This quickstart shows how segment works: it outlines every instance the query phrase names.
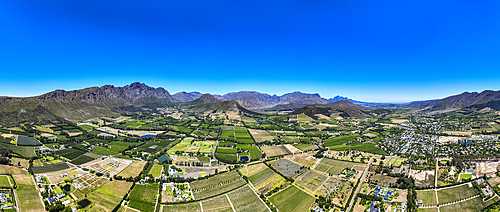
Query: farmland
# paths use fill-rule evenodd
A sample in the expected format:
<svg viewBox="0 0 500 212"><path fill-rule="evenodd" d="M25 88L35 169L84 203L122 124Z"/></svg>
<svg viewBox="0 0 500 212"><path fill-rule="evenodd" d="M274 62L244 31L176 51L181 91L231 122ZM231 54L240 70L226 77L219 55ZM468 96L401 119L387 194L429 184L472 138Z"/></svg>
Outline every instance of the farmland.
<svg viewBox="0 0 500 212"><path fill-rule="evenodd" d="M423 205L426 206L434 206L437 204L436 193L434 190L417 190L417 198L423 200Z"/></svg>
<svg viewBox="0 0 500 212"><path fill-rule="evenodd" d="M0 188L10 188L11 186L10 182L9 181L9 176L0 176Z"/></svg>
<svg viewBox="0 0 500 212"><path fill-rule="evenodd" d="M32 167L33 173L37 174L40 173L44 173L57 171L69 168L71 167L66 163L57 163L55 164L48 165L42 166L34 166Z"/></svg>
<svg viewBox="0 0 500 212"><path fill-rule="evenodd" d="M66 148L68 149L59 150L55 151L55 154L68 159L71 160L72 160L79 157L80 156L86 153L87 152L78 149L70 148Z"/></svg>
<svg viewBox="0 0 500 212"><path fill-rule="evenodd" d="M259 163L259 164L248 166L243 167L239 169L242 174L248 177L249 181L254 185L255 185L270 177L274 175L274 171L269 168L264 164L263 163Z"/></svg>
<svg viewBox="0 0 500 212"><path fill-rule="evenodd" d="M269 198L272 203L281 211L294 212L299 212L308 211L315 199L313 197L292 185L286 189L279 192L275 194Z"/></svg>
<svg viewBox="0 0 500 212"><path fill-rule="evenodd" d="M324 172L335 175L339 175L345 168L351 168L355 165L365 166L366 164L350 162L346 161L335 160L326 158L323 158L322 160L315 169L319 171Z"/></svg>
<svg viewBox="0 0 500 212"><path fill-rule="evenodd" d="M296 180L297 185L298 185L309 190L309 191L313 192L321 186L328 178L328 177L323 174L320 173L313 170L308 170L307 172Z"/></svg>
<svg viewBox="0 0 500 212"><path fill-rule="evenodd" d="M155 183L152 184L142 185L139 184L135 185L130 194L128 198L130 199L128 206L132 208L139 209L144 212L154 212L156 200L157 199L159 184Z"/></svg>
<svg viewBox="0 0 500 212"><path fill-rule="evenodd" d="M33 146L17 146L4 143L0 143L0 145L7 149L24 157L29 158L36 157L35 151Z"/></svg>
<svg viewBox="0 0 500 212"><path fill-rule="evenodd" d="M270 132L265 130L261 130L249 129L249 131L254 139L256 143L261 143L267 141L271 141L278 138L277 137L277 136Z"/></svg>
<svg viewBox="0 0 500 212"><path fill-rule="evenodd" d="M274 167L277 171L284 175L284 176L293 178L297 177L308 170L307 168L296 164L286 159L280 159L282 160L277 160L269 162L270 165Z"/></svg>
<svg viewBox="0 0 500 212"><path fill-rule="evenodd" d="M190 185L194 195L195 199L204 199L210 197L215 196L224 192L226 192L239 187L247 183L242 179L239 174L235 171L231 171L225 173L219 174L209 178L192 182Z"/></svg>
<svg viewBox="0 0 500 212"><path fill-rule="evenodd" d="M16 182L18 186L17 190L17 196L19 205L19 211L45 211L44 206L40 200L38 191L36 189L31 176L29 175L13 175L13 177Z"/></svg>
<svg viewBox="0 0 500 212"><path fill-rule="evenodd" d="M236 211L253 211L257 212L268 211L268 210L266 206L260 199L252 190L249 185L247 185L231 192L227 195L231 202L232 202L233 206Z"/></svg>
<svg viewBox="0 0 500 212"><path fill-rule="evenodd" d="M101 157L101 155L94 154L94 153L89 152L82 155L70 161L72 164L79 165L89 162L93 160Z"/></svg>
<svg viewBox="0 0 500 212"><path fill-rule="evenodd" d="M125 195L129 190L133 183L129 182L113 180L114 181L109 181L105 184L94 191L87 197L97 204L94 206L97 209L109 211L115 208L121 201Z"/></svg>
<svg viewBox="0 0 500 212"><path fill-rule="evenodd" d="M147 162L145 161L135 161L131 164L121 172L117 175L125 178L134 177L139 175Z"/></svg>
<svg viewBox="0 0 500 212"><path fill-rule="evenodd" d="M158 164L153 164L151 168L147 174L151 174L153 177L157 177L159 178L161 176L162 166Z"/></svg>
<svg viewBox="0 0 500 212"><path fill-rule="evenodd" d="M284 146L262 146L261 149L266 155L266 157L272 157L281 155L290 154L290 153L286 147Z"/></svg>
<svg viewBox="0 0 500 212"><path fill-rule="evenodd" d="M479 194L479 191L475 188L468 184L463 184L463 185L455 187L443 189L438 190L437 194L439 202L439 204L444 204L453 202L470 197Z"/></svg>
<svg viewBox="0 0 500 212"><path fill-rule="evenodd" d="M275 188L279 187L283 185L287 182L285 178L284 178L280 175L276 173L270 177L263 181L255 185L254 186L256 190L260 193L265 193Z"/></svg>

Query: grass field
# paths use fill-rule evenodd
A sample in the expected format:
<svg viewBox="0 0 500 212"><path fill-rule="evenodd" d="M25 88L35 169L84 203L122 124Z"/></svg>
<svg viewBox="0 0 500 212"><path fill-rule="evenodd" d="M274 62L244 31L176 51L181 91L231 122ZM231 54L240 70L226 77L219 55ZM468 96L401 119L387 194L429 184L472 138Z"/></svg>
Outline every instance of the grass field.
<svg viewBox="0 0 500 212"><path fill-rule="evenodd" d="M339 175L345 168L352 168L353 165L366 165L366 164L350 162L347 161L335 160L327 158L323 158L322 160L315 169L319 171L324 172L335 175Z"/></svg>
<svg viewBox="0 0 500 212"><path fill-rule="evenodd" d="M460 186L449 188L438 190L437 194L438 196L439 204L444 204L468 198L473 196L479 194L479 191L472 186L471 186L467 183Z"/></svg>
<svg viewBox="0 0 500 212"><path fill-rule="evenodd" d="M316 199L303 191L292 185L286 189L279 192L275 194L269 198L272 203L281 211L294 212L298 212L309 211L309 209Z"/></svg>
<svg viewBox="0 0 500 212"><path fill-rule="evenodd" d="M486 207L494 203L494 201L498 201L499 198L497 197L485 202L483 202L481 197L477 197L463 202L446 206L440 207L440 212L458 212L456 211L465 212L474 212L481 211Z"/></svg>
<svg viewBox="0 0 500 212"><path fill-rule="evenodd" d="M107 155L115 155L131 146L135 145L138 146L142 144L141 142L126 142L114 141L110 143L109 142L109 147L101 147L101 146L92 148L92 151L98 154Z"/></svg>
<svg viewBox="0 0 500 212"><path fill-rule="evenodd" d="M310 117L304 114L297 114L297 121L300 122L306 122L313 121L315 120Z"/></svg>
<svg viewBox="0 0 500 212"><path fill-rule="evenodd" d="M227 195L232 203L235 210L236 211L247 211L258 212L269 211L266 206L260 199L252 190L248 185L231 192Z"/></svg>
<svg viewBox="0 0 500 212"><path fill-rule="evenodd" d="M72 164L79 165L83 164L98 158L103 157L100 155L89 152L85 153L85 154L78 157L71 161Z"/></svg>
<svg viewBox="0 0 500 212"><path fill-rule="evenodd" d="M88 131L94 129L94 127L90 125L82 124L84 125L79 125L79 127L86 131Z"/></svg>
<svg viewBox="0 0 500 212"><path fill-rule="evenodd" d="M0 174L11 174L15 175L22 174L28 174L28 172L18 167L5 165L0 165Z"/></svg>
<svg viewBox="0 0 500 212"><path fill-rule="evenodd" d="M36 189L33 181L31 175L13 175L18 187L16 191L17 192L17 196L19 207L19 211L27 211L40 212L45 211L44 207L39 197L39 193Z"/></svg>
<svg viewBox="0 0 500 212"><path fill-rule="evenodd" d="M258 147L256 146L251 146L243 144L239 144L238 143L237 148L243 150L243 152L245 152L249 153L250 157L250 161L254 161L259 159L262 158L262 154Z"/></svg>
<svg viewBox="0 0 500 212"><path fill-rule="evenodd" d="M471 179L472 178L472 174L461 174L460 177L460 179Z"/></svg>
<svg viewBox="0 0 500 212"><path fill-rule="evenodd" d="M147 162L145 161L135 161L118 174L118 176L122 176L123 178L134 177L138 176L140 174L144 167Z"/></svg>
<svg viewBox="0 0 500 212"><path fill-rule="evenodd" d="M203 199L214 196L226 192L244 185L247 182L241 178L239 174L235 171L229 171L231 172L222 173L206 179L195 181L190 184L193 194L196 199Z"/></svg>
<svg viewBox="0 0 500 212"><path fill-rule="evenodd" d="M164 212L201 212L201 207L198 201L194 203L181 204L163 205L162 206L161 211Z"/></svg>
<svg viewBox="0 0 500 212"><path fill-rule="evenodd" d="M422 199L424 207L425 206L433 206L437 205L437 203L436 194L434 190L417 190L417 199Z"/></svg>
<svg viewBox="0 0 500 212"><path fill-rule="evenodd" d="M97 205L93 207L99 208L110 211L116 207L121 201L125 195L129 190L133 183L131 182L127 182L123 181L113 180L114 181L109 181L105 184L97 189L87 196Z"/></svg>
<svg viewBox="0 0 500 212"><path fill-rule="evenodd" d="M162 166L158 164L153 164L151 169L149 170L148 174L150 174L154 177L161 177L161 174Z"/></svg>
<svg viewBox="0 0 500 212"><path fill-rule="evenodd" d="M154 212L155 206L156 201L159 190L159 184L155 183L151 184L143 185L138 184L134 186L128 197L130 201L128 205L128 206L132 208L139 209L143 212Z"/></svg>
<svg viewBox="0 0 500 212"><path fill-rule="evenodd" d="M11 184L9 182L9 176L0 176L0 188L11 188Z"/></svg>

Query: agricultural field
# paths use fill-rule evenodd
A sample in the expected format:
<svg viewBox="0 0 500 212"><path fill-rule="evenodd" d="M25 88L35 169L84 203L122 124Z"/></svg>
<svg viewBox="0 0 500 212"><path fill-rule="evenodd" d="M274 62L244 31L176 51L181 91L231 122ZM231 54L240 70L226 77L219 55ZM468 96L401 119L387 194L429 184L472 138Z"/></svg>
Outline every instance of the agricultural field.
<svg viewBox="0 0 500 212"><path fill-rule="evenodd" d="M138 146L144 143L139 142L127 142L113 141L108 144L108 147L102 146L98 146L93 148L92 151L97 154L106 155L115 155L131 146Z"/></svg>
<svg viewBox="0 0 500 212"><path fill-rule="evenodd" d="M135 152L139 151L140 152L146 152L152 154L157 152L163 149L171 143L173 142L173 140L163 139L161 140L152 140L140 146L133 150L131 151Z"/></svg>
<svg viewBox="0 0 500 212"><path fill-rule="evenodd" d="M482 199L480 196L463 202L458 203L440 207L438 211L445 212L458 212L456 211L465 212L474 212L481 211L486 207L494 203L494 202L499 200L498 197L489 200L485 202L484 203Z"/></svg>
<svg viewBox="0 0 500 212"><path fill-rule="evenodd" d="M307 154L298 154L290 156L286 156L283 158L290 160L299 164L306 167L313 167L311 166L315 165L316 161L315 157L312 156Z"/></svg>
<svg viewBox="0 0 500 212"><path fill-rule="evenodd" d="M280 145L281 146L262 146L261 149L266 155L266 157L271 157L283 155L290 154L292 153L284 146Z"/></svg>
<svg viewBox="0 0 500 212"><path fill-rule="evenodd" d="M28 174L28 172L18 167L6 165L0 165L0 174L4 174L21 175Z"/></svg>
<svg viewBox="0 0 500 212"><path fill-rule="evenodd" d="M93 129L96 128L90 125L84 124L83 125L79 125L79 127L86 131L88 131Z"/></svg>
<svg viewBox="0 0 500 212"><path fill-rule="evenodd" d="M255 185L254 186L257 191L262 194L264 194L269 191L275 188L279 187L283 185L287 182L285 178L284 178L279 174L276 173L269 177L263 181Z"/></svg>
<svg viewBox="0 0 500 212"><path fill-rule="evenodd" d="M263 163L258 163L260 164L246 166L239 169L239 170L243 175L248 177L249 181L254 185L258 184L268 178L275 174L273 170L272 170Z"/></svg>
<svg viewBox="0 0 500 212"><path fill-rule="evenodd" d="M316 170L330 174L337 175L341 174L342 171L346 168L351 168L355 165L365 166L366 164L352 162L336 160L331 159L327 158L323 158L319 164L315 167L315 171Z"/></svg>
<svg viewBox="0 0 500 212"><path fill-rule="evenodd" d="M41 142L36 139L32 137L18 135L17 138L16 144L19 146L37 146L41 145Z"/></svg>
<svg viewBox="0 0 500 212"><path fill-rule="evenodd" d="M128 182L116 180L108 181L108 182L91 193L88 197L91 201L95 203L92 209L95 211L110 211L114 209L121 201L125 195L129 190L133 183L132 182Z"/></svg>
<svg viewBox="0 0 500 212"><path fill-rule="evenodd" d="M12 175L17 184L18 188L16 189L19 211L26 211L41 212L45 211L44 206L40 199L39 193L36 189L32 177L29 175Z"/></svg>
<svg viewBox="0 0 500 212"><path fill-rule="evenodd" d="M318 149L318 146L314 144L293 144L293 146L305 152L314 150Z"/></svg>
<svg viewBox="0 0 500 212"><path fill-rule="evenodd" d="M329 177L325 175L313 170L309 170L303 175L302 175L295 180L295 183L299 186L308 190L312 193L318 189L328 178Z"/></svg>
<svg viewBox="0 0 500 212"><path fill-rule="evenodd" d="M92 174L88 173L87 173L75 179L73 179L73 184L75 188L73 192L73 195L78 198L81 198L98 188L102 185L108 181L108 179L104 177L98 177Z"/></svg>
<svg viewBox="0 0 500 212"><path fill-rule="evenodd" d="M232 171L220 174L219 174L209 178L192 182L190 185L192 191L195 199L203 199L217 195L231 190L242 186L246 184L246 181L242 179L240 175L235 171Z"/></svg>
<svg viewBox="0 0 500 212"><path fill-rule="evenodd" d="M233 212L233 210L229 201L228 196L224 195L219 195L219 196L211 198L207 200L201 202L200 204L202 207L204 212L206 211L209 212Z"/></svg>
<svg viewBox="0 0 500 212"><path fill-rule="evenodd" d="M236 146L237 147L236 143L230 142L219 142L219 145L217 149L216 150L216 157L219 161L227 163L236 163L238 159Z"/></svg>
<svg viewBox="0 0 500 212"><path fill-rule="evenodd" d="M134 161L122 171L117 175L120 176L124 178L135 177L139 175L143 169L147 162L145 161Z"/></svg>
<svg viewBox="0 0 500 212"><path fill-rule="evenodd" d="M348 142L352 141L356 141L356 137L357 137L361 136L359 134L356 134L352 135L342 136L330 138L325 140L324 142L324 146L327 147L342 145Z"/></svg>
<svg viewBox="0 0 500 212"><path fill-rule="evenodd" d="M102 157L103 156L99 155L89 152L86 153L70 161L72 164L79 165L86 163L91 161Z"/></svg>
<svg viewBox="0 0 500 212"><path fill-rule="evenodd" d="M53 164L41 166L33 166L32 169L35 174L51 172L58 171L70 168L70 167L71 166L66 163L55 163L57 164Z"/></svg>
<svg viewBox="0 0 500 212"><path fill-rule="evenodd" d="M177 204L175 204L169 205L171 204L162 205L161 207L161 211L164 212L188 212L186 211L193 212L202 212L200 203L198 202L194 202L196 203Z"/></svg>
<svg viewBox="0 0 500 212"><path fill-rule="evenodd" d="M0 176L0 188L10 188L12 187L10 182L9 181L9 176Z"/></svg>
<svg viewBox="0 0 500 212"><path fill-rule="evenodd" d="M59 156L63 157L69 160L72 160L81 156L85 154L87 152L78 149L70 148L66 148L68 149L59 150L55 151L55 154Z"/></svg>
<svg viewBox="0 0 500 212"><path fill-rule="evenodd" d="M241 127L223 126L222 128L222 132L220 138L221 139L232 140L242 144L251 144L255 142L253 140L246 128Z"/></svg>
<svg viewBox="0 0 500 212"><path fill-rule="evenodd" d="M277 139L277 137L274 133L264 130L248 129L252 136L255 140L256 143L261 143L267 141L271 141L275 139Z"/></svg>
<svg viewBox="0 0 500 212"><path fill-rule="evenodd" d="M433 206L437 205L436 192L437 191L431 190L417 190L417 199L421 199L423 201L423 205L426 206Z"/></svg>
<svg viewBox="0 0 500 212"><path fill-rule="evenodd" d="M287 177L295 178L299 176L308 170L308 168L299 165L286 159L280 159L282 160L277 160L269 162L267 163L272 166L279 172L283 175Z"/></svg>
<svg viewBox="0 0 500 212"><path fill-rule="evenodd" d="M128 206L132 208L139 209L143 212L154 212L156 202L158 194L159 184L157 183L154 183L145 185L136 184L130 193L128 197L129 201Z"/></svg>
<svg viewBox="0 0 500 212"><path fill-rule="evenodd" d="M315 120L310 117L302 113L303 114L297 114L297 121L300 122L308 122L313 121Z"/></svg>
<svg viewBox="0 0 500 212"><path fill-rule="evenodd" d="M273 195L269 198L272 203L281 211L294 212L301 212L308 211L316 199L303 191L292 185L286 189L279 192Z"/></svg>
<svg viewBox="0 0 500 212"><path fill-rule="evenodd" d="M0 145L9 150L10 150L15 153L27 158L31 158L36 157L35 150L36 149L32 146L17 146L9 144L4 143L0 143Z"/></svg>
<svg viewBox="0 0 500 212"><path fill-rule="evenodd" d="M476 188L473 187L471 183L467 183L460 186L453 187L449 188L441 189L438 190L437 193L439 204L444 204L453 202L471 197L476 195L480 193L479 192Z"/></svg>
<svg viewBox="0 0 500 212"><path fill-rule="evenodd" d="M236 190L232 191L227 194L227 196L231 202L236 212L237 211L260 212L265 211L269 211L266 206L262 201L254 192L250 187L251 186L247 185Z"/></svg>
<svg viewBox="0 0 500 212"><path fill-rule="evenodd" d="M157 178L161 177L162 165L156 164L156 163L152 165L148 173L147 172L148 176L150 173L153 177L157 177Z"/></svg>
<svg viewBox="0 0 500 212"><path fill-rule="evenodd" d="M314 194L327 197L331 197L334 204L343 206L346 204L349 197L351 193L354 189L354 183L350 182L346 180L332 177L330 177L327 181L318 188Z"/></svg>
<svg viewBox="0 0 500 212"><path fill-rule="evenodd" d="M243 144L237 144L237 148L239 157L239 160L243 161L254 161L259 159L262 158L262 153L257 146L251 146ZM251 157L245 160L241 157L243 156L247 156Z"/></svg>

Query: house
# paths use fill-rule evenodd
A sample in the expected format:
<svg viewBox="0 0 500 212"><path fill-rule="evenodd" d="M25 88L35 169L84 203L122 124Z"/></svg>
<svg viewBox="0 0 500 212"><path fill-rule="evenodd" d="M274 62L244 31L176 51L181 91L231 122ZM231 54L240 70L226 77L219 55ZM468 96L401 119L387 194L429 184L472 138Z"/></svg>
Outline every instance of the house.
<svg viewBox="0 0 500 212"><path fill-rule="evenodd" d="M8 202L7 198L6 197L5 193L1 192L3 193L0 193L0 203L3 204Z"/></svg>
<svg viewBox="0 0 500 212"><path fill-rule="evenodd" d="M314 212L325 212L323 209L318 206L317 205L314 209L313 208Z"/></svg>
<svg viewBox="0 0 500 212"><path fill-rule="evenodd" d="M377 201L373 201L370 206L370 207L369 211L372 212L379 212L381 211L380 207L376 207L377 204L381 202Z"/></svg>

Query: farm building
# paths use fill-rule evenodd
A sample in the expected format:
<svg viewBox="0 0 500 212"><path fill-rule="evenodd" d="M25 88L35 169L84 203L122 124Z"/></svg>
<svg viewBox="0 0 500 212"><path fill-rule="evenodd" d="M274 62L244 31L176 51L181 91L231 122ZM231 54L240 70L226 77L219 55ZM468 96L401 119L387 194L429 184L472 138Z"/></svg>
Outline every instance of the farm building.
<svg viewBox="0 0 500 212"><path fill-rule="evenodd" d="M97 135L98 138L109 139L113 139L117 136L111 134L105 133L101 133Z"/></svg>

